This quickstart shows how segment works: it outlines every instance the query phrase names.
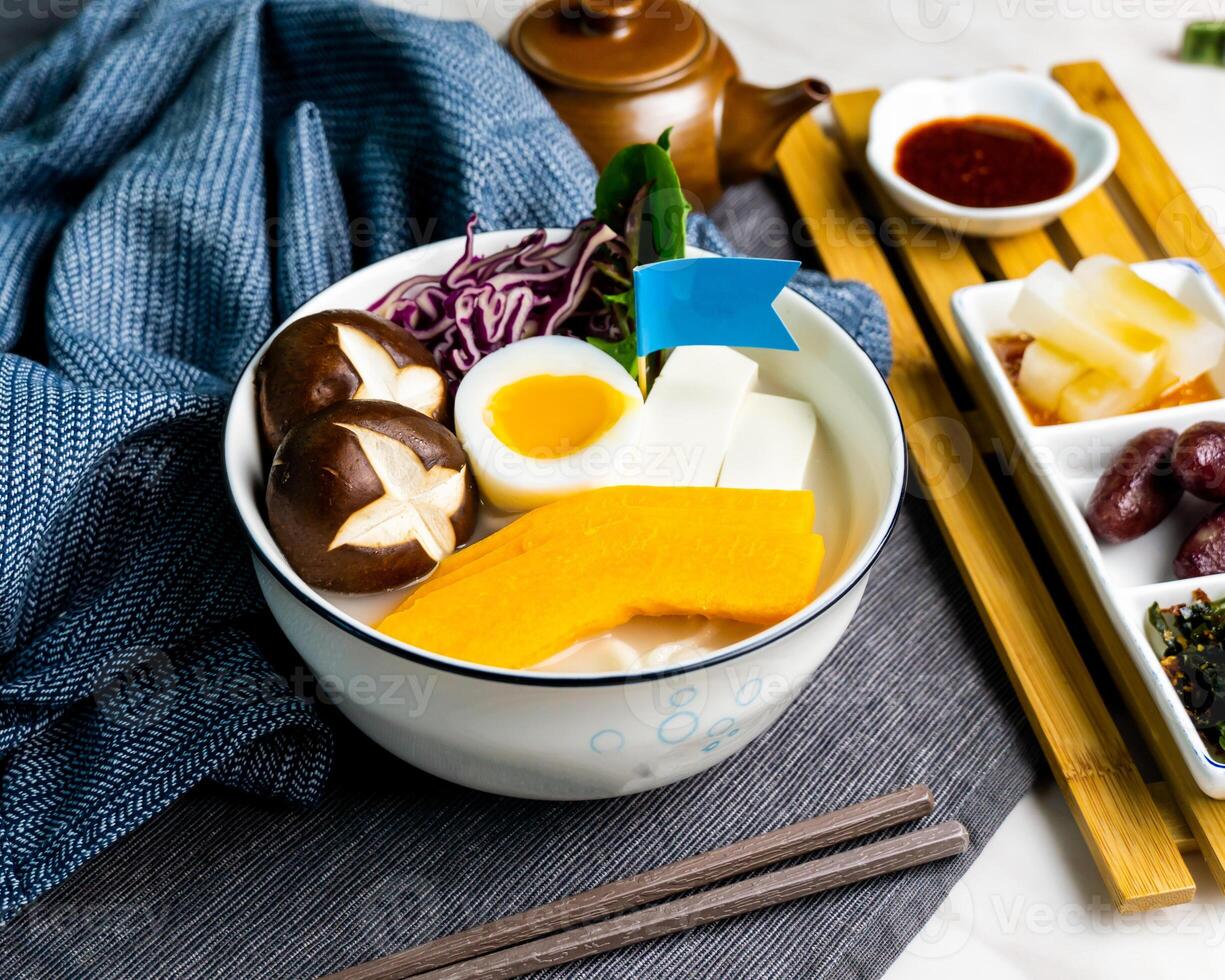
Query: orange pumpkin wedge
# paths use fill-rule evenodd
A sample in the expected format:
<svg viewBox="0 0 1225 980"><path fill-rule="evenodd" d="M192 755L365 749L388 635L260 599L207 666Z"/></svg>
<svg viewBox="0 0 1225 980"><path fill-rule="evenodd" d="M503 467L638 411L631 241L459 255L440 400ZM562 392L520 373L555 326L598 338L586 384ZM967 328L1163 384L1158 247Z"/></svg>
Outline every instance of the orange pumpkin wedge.
<svg viewBox="0 0 1225 980"><path fill-rule="evenodd" d="M594 526L576 536L555 539L442 587L382 620L378 628L392 637L418 647L469 662L514 669L528 668L583 638L623 624L635 616L700 615L762 625L773 625L798 611L813 599L823 556L822 537L805 531L764 530L738 522L724 527L708 521L695 522L681 510L666 521L621 520Z"/></svg>
<svg viewBox="0 0 1225 980"><path fill-rule="evenodd" d="M626 486L604 488L566 498L532 511L498 531L447 557L429 578L405 599L397 611L406 609L421 598L464 577L521 554L552 539L570 538L586 529L622 519L632 519L643 524L665 522L672 516L673 522L754 524L764 530L811 531L816 510L811 491L748 490L721 488Z"/></svg>

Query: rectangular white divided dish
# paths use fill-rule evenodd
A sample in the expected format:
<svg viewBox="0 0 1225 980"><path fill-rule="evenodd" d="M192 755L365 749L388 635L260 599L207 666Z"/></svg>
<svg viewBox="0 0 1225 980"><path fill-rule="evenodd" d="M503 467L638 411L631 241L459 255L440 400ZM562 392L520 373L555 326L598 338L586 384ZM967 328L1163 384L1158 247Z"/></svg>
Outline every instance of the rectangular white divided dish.
<svg viewBox="0 0 1225 980"><path fill-rule="evenodd" d="M1002 407L1017 444L1051 501L1075 547L1082 567L1130 654L1198 786L1209 796L1225 800L1225 765L1211 757L1162 668L1146 632L1146 610L1155 601L1162 607L1189 600L1193 589L1202 589L1213 599L1225 596L1225 574L1178 580L1171 563L1186 535L1214 506L1185 494L1174 513L1156 528L1135 541L1119 545L1101 544L1092 536L1082 512L1099 477L1127 441L1149 428L1167 427L1179 432L1201 420L1225 421L1225 398L1092 421L1042 426L1033 423L989 342L992 336L1016 332L1009 314L1021 290L1021 281L1006 281L965 288L954 294L952 303L955 319L998 404ZM1132 265L1134 272L1216 322L1225 326L1225 302L1206 273L1193 262L1171 259Z"/></svg>

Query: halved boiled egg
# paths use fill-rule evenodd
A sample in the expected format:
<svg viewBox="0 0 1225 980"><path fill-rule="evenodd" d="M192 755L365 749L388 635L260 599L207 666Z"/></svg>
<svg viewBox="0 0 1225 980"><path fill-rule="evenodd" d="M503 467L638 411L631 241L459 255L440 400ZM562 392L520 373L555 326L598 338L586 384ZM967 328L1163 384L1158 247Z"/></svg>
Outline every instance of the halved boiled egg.
<svg viewBox="0 0 1225 980"><path fill-rule="evenodd" d="M585 341L565 336L542 336L515 342L481 359L462 380L455 398L454 424L484 498L493 506L508 511L524 511L577 492L622 482L618 477L636 449L643 401L636 383L616 360Z"/></svg>

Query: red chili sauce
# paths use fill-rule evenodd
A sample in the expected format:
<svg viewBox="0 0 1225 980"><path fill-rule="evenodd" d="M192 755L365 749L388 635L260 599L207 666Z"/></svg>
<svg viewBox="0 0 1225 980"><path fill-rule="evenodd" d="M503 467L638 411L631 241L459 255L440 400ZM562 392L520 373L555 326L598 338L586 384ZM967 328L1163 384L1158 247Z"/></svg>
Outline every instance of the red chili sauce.
<svg viewBox="0 0 1225 980"><path fill-rule="evenodd" d="M1013 119L979 115L960 118L938 119L912 129L902 138L897 149L895 168L901 177L923 190L950 203L963 206L987 208L1028 204L1053 198L1070 188L1075 174L1075 162L1066 149L1042 131Z"/></svg>

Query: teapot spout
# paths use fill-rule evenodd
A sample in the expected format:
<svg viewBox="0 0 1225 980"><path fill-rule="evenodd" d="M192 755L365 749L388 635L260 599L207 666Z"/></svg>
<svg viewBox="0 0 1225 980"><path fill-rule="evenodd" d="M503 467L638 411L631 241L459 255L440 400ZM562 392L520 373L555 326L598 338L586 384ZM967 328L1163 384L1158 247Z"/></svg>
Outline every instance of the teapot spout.
<svg viewBox="0 0 1225 980"><path fill-rule="evenodd" d="M800 117L829 98L830 90L826 84L814 79L806 79L784 88L768 89L751 85L732 78L725 89L719 156L720 180L727 186L751 180L765 173L773 166L777 149L785 134Z"/></svg>

